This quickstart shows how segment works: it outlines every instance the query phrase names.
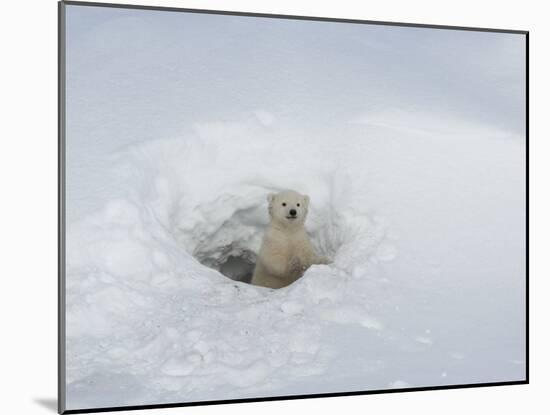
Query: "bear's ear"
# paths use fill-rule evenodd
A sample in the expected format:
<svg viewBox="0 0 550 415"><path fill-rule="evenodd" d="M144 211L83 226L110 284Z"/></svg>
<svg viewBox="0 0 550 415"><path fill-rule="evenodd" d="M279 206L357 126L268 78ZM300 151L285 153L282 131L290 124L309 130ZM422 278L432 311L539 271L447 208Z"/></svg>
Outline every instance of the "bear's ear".
<svg viewBox="0 0 550 415"><path fill-rule="evenodd" d="M304 195L304 204L306 208L309 206L310 199L308 195Z"/></svg>

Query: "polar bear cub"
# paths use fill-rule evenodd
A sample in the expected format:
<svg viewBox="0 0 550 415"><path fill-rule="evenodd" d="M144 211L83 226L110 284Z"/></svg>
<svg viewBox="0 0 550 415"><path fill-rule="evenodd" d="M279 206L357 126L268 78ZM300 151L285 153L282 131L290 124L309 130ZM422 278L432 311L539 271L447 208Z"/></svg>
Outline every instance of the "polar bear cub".
<svg viewBox="0 0 550 415"><path fill-rule="evenodd" d="M255 285L273 288L279 288L289 285L301 277L307 268L314 264L327 264L329 260L316 254L305 230L304 224L308 211L309 197L291 190L287 190L276 194L269 194L267 198L270 223L264 235L251 283Z"/></svg>

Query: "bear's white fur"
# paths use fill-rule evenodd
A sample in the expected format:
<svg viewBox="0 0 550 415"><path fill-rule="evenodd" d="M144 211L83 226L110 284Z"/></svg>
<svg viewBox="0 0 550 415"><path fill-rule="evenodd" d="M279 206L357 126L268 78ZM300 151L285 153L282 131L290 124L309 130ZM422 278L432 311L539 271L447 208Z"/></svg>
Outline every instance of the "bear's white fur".
<svg viewBox="0 0 550 415"><path fill-rule="evenodd" d="M273 288L279 288L287 286L301 277L307 268L314 264L327 264L329 260L316 254L305 230L304 223L307 215L310 197L291 190L287 190L276 194L268 195L270 223L264 235L251 283L255 285Z"/></svg>

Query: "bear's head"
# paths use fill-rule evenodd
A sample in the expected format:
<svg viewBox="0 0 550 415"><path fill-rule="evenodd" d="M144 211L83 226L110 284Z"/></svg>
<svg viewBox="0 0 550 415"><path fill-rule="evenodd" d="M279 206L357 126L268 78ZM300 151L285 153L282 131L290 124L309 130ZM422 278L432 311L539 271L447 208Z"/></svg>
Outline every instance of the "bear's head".
<svg viewBox="0 0 550 415"><path fill-rule="evenodd" d="M272 222L286 227L301 226L304 224L308 210L309 202L309 196L301 194L292 190L286 190L281 192L269 194L267 198L268 202L268 209Z"/></svg>

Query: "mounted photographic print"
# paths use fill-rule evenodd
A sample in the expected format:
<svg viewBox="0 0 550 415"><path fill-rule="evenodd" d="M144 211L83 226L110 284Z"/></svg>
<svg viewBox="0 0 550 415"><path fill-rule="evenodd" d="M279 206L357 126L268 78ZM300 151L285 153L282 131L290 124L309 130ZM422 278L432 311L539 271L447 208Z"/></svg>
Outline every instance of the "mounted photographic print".
<svg viewBox="0 0 550 415"><path fill-rule="evenodd" d="M59 406L64 413L175 406L526 383L528 379L527 330L527 86L528 32L516 31L90 3L66 2L59 3L60 227Z"/></svg>

